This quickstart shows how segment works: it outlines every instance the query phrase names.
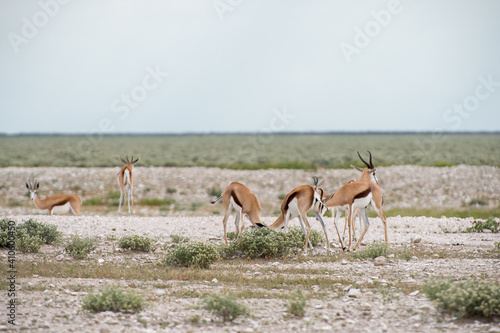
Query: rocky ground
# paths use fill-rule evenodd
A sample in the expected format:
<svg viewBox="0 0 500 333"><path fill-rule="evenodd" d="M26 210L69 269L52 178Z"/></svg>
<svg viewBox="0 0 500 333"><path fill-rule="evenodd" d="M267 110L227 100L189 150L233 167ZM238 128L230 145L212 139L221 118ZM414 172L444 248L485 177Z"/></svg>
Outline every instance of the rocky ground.
<svg viewBox="0 0 500 333"><path fill-rule="evenodd" d="M393 253L381 261L349 259L337 246L329 257L323 248L317 248L314 253L280 260L260 261L217 262L207 271L197 272L205 278L181 279L114 279L78 277L80 273L68 273L71 277L59 277L57 272L48 273L35 267L29 276L19 271L16 283L18 302L16 327L7 324L4 315L0 325L0 331L55 332L310 332L331 331L388 332L500 332L500 317L487 320L479 318L460 319L438 310L421 291L421 286L431 279L463 280L472 278L500 283L500 257L493 244L500 241L499 233L463 233L474 219L388 216L389 243ZM83 267L101 267L105 270L121 264L125 267L155 267L172 243L171 235L182 235L191 239L222 244L222 217L209 209L194 211L161 211L156 207L138 206L138 216L120 216L112 212L83 211L84 216L62 216L28 215L38 211L26 204L24 181L31 176L38 176L41 183L41 193L48 194L72 188L86 197L102 196L114 189L114 169L45 168L7 168L0 170L1 194L0 211L3 216L19 222L30 218L57 226L67 241L72 235L95 236L100 239L99 248L87 259L79 261L70 257L61 245L43 246L38 254L18 253L16 259L19 266L59 263ZM249 185L271 213L279 203L278 195L301 183L307 183L312 175L321 173L329 190L358 175L354 170L324 170L319 173L291 170L240 171L194 168L137 168L137 196L163 197L171 194L177 203L186 200L205 202L211 199L209 192L212 187L223 188L230 180L239 180ZM499 203L500 173L498 168L482 167L425 168L400 166L381 169L377 174L385 193L387 205L407 207L464 207L473 199L482 199L494 208ZM226 282L228 272L237 272L245 277L264 280L281 274L284 285L262 290L266 297L239 299L249 308L250 316L241 317L230 323L222 323L201 307L201 300L197 295L215 292L236 291L246 287ZM146 310L136 314L106 312L94 314L82 309L82 303L91 289L97 292L110 283L139 291L149 301ZM285 311L290 281L305 278L313 280L326 277L331 280L331 285L309 284L303 291L308 297L305 318L292 317ZM116 247L116 240L123 236L135 234L153 237L158 248L154 253L127 252ZM374 218L360 250L373 241L383 239L383 226L379 218ZM410 249L414 256L407 261L394 254L405 248ZM7 251L1 248L2 266L2 280L6 273ZM328 231L331 241L336 244L333 225L329 218ZM267 224L275 220L268 212L263 219ZM311 218L313 229L320 230L319 224ZM168 193L168 187L176 188L176 192ZM21 205L8 204L21 200Z"/></svg>

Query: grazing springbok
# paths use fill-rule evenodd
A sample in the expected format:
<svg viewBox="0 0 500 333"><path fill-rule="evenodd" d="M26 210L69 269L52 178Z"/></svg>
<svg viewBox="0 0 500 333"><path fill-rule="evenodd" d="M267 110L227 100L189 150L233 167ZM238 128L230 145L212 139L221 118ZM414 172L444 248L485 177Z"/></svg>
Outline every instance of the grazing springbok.
<svg viewBox="0 0 500 333"><path fill-rule="evenodd" d="M325 224L322 218L325 206L322 200L323 191L319 186L317 177L313 177L314 183L314 187L309 185L301 185L296 187L286 195L281 204L281 213L274 223L269 226L269 228L274 229L279 228L284 226L284 231L286 234L288 222L298 216L301 227L306 237L304 248L305 253L307 249L307 244L313 251L313 248L309 241L310 229L310 224L307 219L307 212L313 210L317 220L319 221L322 226L325 236L327 244L327 251L330 252L330 246Z"/></svg>
<svg viewBox="0 0 500 333"><path fill-rule="evenodd" d="M120 158L125 165L121 168L117 175L117 179L120 189L120 198L118 212L119 214L121 210L122 200L124 200L125 192L127 192L127 199L129 215L131 212L130 206L132 202L132 212L135 214L134 202L133 197L133 174L134 164L139 161L140 157L135 160L133 158L133 154L130 162L127 154L126 161ZM124 204L125 207L125 201Z"/></svg>
<svg viewBox="0 0 500 333"><path fill-rule="evenodd" d="M220 197L210 203L214 204L222 198L224 207L225 213L222 223L223 223L225 245L228 246L227 235L227 221L231 213L233 207L236 211L235 225L238 233L238 237L240 236L244 228L244 217L246 216L253 226L264 227L268 227L260 220L260 215L261 207L257 197L253 194L249 188L242 184L237 182L231 182L224 190ZM240 219L241 221L241 229L240 226Z"/></svg>
<svg viewBox="0 0 500 333"><path fill-rule="evenodd" d="M26 186L30 192L30 199L35 203L36 207L42 210L48 211L49 215L70 213L70 214L79 216L81 215L80 211L82 203L81 198L75 195L71 194L64 194L49 196L44 199L40 199L37 194L39 187L39 183L35 178L33 186L30 180L26 184Z"/></svg>

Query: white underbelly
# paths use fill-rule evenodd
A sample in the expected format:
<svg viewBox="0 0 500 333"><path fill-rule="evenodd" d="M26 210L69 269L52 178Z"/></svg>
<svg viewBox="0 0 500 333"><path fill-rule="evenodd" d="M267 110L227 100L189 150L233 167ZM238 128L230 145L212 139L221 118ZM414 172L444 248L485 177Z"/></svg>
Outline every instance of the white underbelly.
<svg viewBox="0 0 500 333"><path fill-rule="evenodd" d="M64 214L68 213L72 211L71 208L70 204L69 202L65 204L60 206L55 206L52 211L53 214Z"/></svg>
<svg viewBox="0 0 500 333"><path fill-rule="evenodd" d="M367 207L370 203L372 199L372 194L370 193L369 195L363 198L355 199L353 203L353 210L356 208L363 208Z"/></svg>

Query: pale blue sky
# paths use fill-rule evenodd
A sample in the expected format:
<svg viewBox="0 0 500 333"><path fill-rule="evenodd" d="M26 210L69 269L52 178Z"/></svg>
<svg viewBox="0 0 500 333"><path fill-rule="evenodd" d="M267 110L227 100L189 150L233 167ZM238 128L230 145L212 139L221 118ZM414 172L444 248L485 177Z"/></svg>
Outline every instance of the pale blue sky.
<svg viewBox="0 0 500 333"><path fill-rule="evenodd" d="M0 133L37 132L49 133L194 132L323 131L421 131L500 131L500 1L492 0L395 1L257 0L115 0L40 0L34 1L0 0Z"/></svg>

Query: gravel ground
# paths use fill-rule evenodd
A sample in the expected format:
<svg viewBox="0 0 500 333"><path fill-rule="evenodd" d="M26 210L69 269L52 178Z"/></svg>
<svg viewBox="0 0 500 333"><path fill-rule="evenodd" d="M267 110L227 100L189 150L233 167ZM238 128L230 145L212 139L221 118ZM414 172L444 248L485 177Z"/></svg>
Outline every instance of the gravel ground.
<svg viewBox="0 0 500 333"><path fill-rule="evenodd" d="M326 257L325 249L317 248L314 254L284 260L241 262L239 270L246 276L263 278L280 273L285 279L297 276L296 270L302 268L309 272L306 277L327 276L332 279L332 289L313 286L304 292L322 296L308 298L305 318L289 317L286 312L286 299L275 296L285 293L285 289L277 288L270 291L269 299L243 299L252 316L239 318L229 324L216 321L209 312L198 307L200 300L196 297L179 297L179 292L208 293L237 288L217 281L149 281L46 277L36 274L30 277L20 277L16 279L19 302L15 329L1 320L0 331L57 332L301 332L341 331L378 332L500 332L500 319L485 320L480 318L458 319L449 314L443 314L418 290L421 285L432 278L477 279L500 282L500 257L491 254L500 237L497 233L466 233L460 232L471 225L472 219L414 217L388 217L390 247L396 250L406 246L423 255L406 261L392 256L387 257L379 267L375 261L317 260ZM71 235L96 236L101 240L99 249L80 264L84 266L111 263L135 263L148 266L159 261L165 252L161 250L151 254L124 252L116 248L115 241L122 236L135 234L153 237L160 249L171 246L171 235L182 235L191 239L222 244L222 216L212 214L208 211L188 212L202 216L183 216L186 212L169 212L170 216L161 216L155 209L149 217L146 207L136 216L122 216L109 212L104 215L84 211L84 216L59 216L31 215L38 211L29 205L14 207L7 203L16 200L26 200L24 182L27 177L37 175L48 193L71 187L69 179L82 179L75 191L86 189L86 196L102 195L113 189L115 169L46 168L7 168L0 170L3 198L0 207L1 214L19 222L31 218L57 226L67 240ZM377 174L386 195L395 207L435 206L462 207L473 198L481 198L493 206L499 203L500 173L498 168L482 167L423 168L402 166L381 169ZM221 188L232 179L248 183L261 200L279 204L276 195L307 181L313 173L299 170L240 171L194 168L137 168L137 181L150 191L138 190L137 195L165 196L167 186L179 189L174 194L177 202L194 194L199 201L211 199L206 190L214 186ZM123 314L108 312L93 314L81 309L81 305L90 285L97 292L110 283L140 290L148 299L149 307L137 314ZM38 254L18 253L17 262L75 262L60 246L43 246ZM327 188L335 188L334 179L348 180L359 174L350 170L325 170L321 173L327 180ZM383 240L383 227L380 219L374 218L361 248L375 240ZM217 279L235 263L220 262L210 267ZM332 220L328 218L328 232L331 241L335 242ZM275 217L263 213L265 223L272 223ZM310 217L311 226L319 232L320 224ZM334 247L332 258L343 253L338 247ZM2 248L0 254L5 264L8 253ZM336 285L347 279L348 285ZM233 223L229 222L229 230L234 231ZM369 288L376 283L380 288ZM197 183L203 184L197 191ZM296 219L291 225L299 225Z"/></svg>

